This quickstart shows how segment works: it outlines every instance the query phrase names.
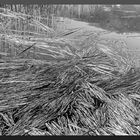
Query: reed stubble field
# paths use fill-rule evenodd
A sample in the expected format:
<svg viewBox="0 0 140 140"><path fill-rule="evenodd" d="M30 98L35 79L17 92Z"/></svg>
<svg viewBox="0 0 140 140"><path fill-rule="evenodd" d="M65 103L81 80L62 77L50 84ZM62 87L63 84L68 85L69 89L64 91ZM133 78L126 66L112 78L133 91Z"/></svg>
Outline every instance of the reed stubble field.
<svg viewBox="0 0 140 140"><path fill-rule="evenodd" d="M26 23L39 28L40 34L33 32L20 31L8 29L2 21L1 24L1 39L5 44L7 43L11 44L10 52L1 52L0 67L0 131L1 135L85 135L140 135L140 129L140 69L135 67L131 54L127 51L127 47L123 40L111 39L101 39L100 35L106 33L104 32L88 31L80 28L66 30L58 33L51 28L26 14L18 13L5 9L1 8L1 16L7 20L7 23L11 24L17 20L27 21L27 16L29 22Z"/></svg>

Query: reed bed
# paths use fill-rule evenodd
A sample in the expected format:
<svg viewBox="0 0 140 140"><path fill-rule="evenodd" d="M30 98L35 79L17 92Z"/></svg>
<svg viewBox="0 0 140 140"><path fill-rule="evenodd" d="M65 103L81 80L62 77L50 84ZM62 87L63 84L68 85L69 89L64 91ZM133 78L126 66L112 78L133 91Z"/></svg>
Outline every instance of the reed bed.
<svg viewBox="0 0 140 140"><path fill-rule="evenodd" d="M81 135L140 135L140 122L139 118L140 106L140 69L135 67L129 53L128 54L126 44L121 40L110 39L106 40L101 39L99 36L105 32L88 31L84 29L72 29L64 31L59 34L49 27L37 21L33 20L33 25L36 25L47 32L47 35L43 33L37 36L33 34L29 36L21 36L14 32L1 33L1 38L12 44L17 51L14 57L8 57L8 52L6 53L1 52L0 67L0 134L3 135ZM4 17L15 18L26 20L24 14L3 10L2 13ZM4 24L2 24L1 29L3 29Z"/></svg>

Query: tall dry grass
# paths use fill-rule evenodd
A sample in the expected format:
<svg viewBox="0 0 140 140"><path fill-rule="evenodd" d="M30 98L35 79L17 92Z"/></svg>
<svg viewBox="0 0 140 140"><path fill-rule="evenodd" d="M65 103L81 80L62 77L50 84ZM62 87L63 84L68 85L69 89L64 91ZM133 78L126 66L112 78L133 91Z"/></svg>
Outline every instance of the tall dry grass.
<svg viewBox="0 0 140 140"><path fill-rule="evenodd" d="M140 70L134 67L129 53L127 53L127 46L122 40L102 40L99 36L105 32L88 31L84 29L73 29L65 31L59 34L51 28L33 19L28 23L32 26L36 26L42 31L41 34L36 36L36 31L32 34L30 31L26 32L22 35L19 35L17 31L10 31L5 28L5 24L1 22L1 38L6 42L13 44L11 50L16 48L17 52L13 57L8 57L8 52L6 53L1 52L0 67L0 131L1 135L139 135L140 133L139 107L140 97ZM9 18L26 21L27 15L10 11L5 9L1 9L1 15L8 20Z"/></svg>

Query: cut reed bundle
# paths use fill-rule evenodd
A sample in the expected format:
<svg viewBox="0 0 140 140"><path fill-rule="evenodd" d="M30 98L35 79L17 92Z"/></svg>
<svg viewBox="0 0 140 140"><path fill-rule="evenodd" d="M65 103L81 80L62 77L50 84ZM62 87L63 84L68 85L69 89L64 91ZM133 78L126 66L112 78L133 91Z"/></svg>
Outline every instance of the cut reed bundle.
<svg viewBox="0 0 140 140"><path fill-rule="evenodd" d="M78 30L77 31L59 35L49 38L33 37L29 40L19 38L12 36L6 38L16 44L21 43L24 47L24 49L20 51L20 54L25 53L28 51L32 52L32 47L35 47L40 58L30 59L23 57L22 58L18 55L11 59L7 58L1 59L0 64L0 126L2 135L140 135L139 116L140 70L135 68L133 66L126 49L123 51L126 46L120 40L103 40L107 44L103 44L99 35L100 33L86 31L82 29ZM45 57L41 56L43 52Z"/></svg>

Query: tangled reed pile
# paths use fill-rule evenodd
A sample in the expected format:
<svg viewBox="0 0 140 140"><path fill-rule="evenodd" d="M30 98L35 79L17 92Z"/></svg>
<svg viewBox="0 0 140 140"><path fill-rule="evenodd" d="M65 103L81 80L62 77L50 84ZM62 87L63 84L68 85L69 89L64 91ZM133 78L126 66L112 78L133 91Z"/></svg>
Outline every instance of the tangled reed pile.
<svg viewBox="0 0 140 140"><path fill-rule="evenodd" d="M25 48L19 51L18 55L12 58L4 57L0 59L0 131L1 135L140 135L140 122L139 118L140 112L140 69L136 69L128 53L124 42L117 40L104 40L99 37L101 33L93 31L86 31L82 29L76 29L57 35L56 34L51 38L33 37L28 40L19 36L5 34L5 38L12 43L17 44L21 43ZM32 46L36 47L38 57L35 59L27 58L23 58L22 54L28 52L32 53Z"/></svg>

